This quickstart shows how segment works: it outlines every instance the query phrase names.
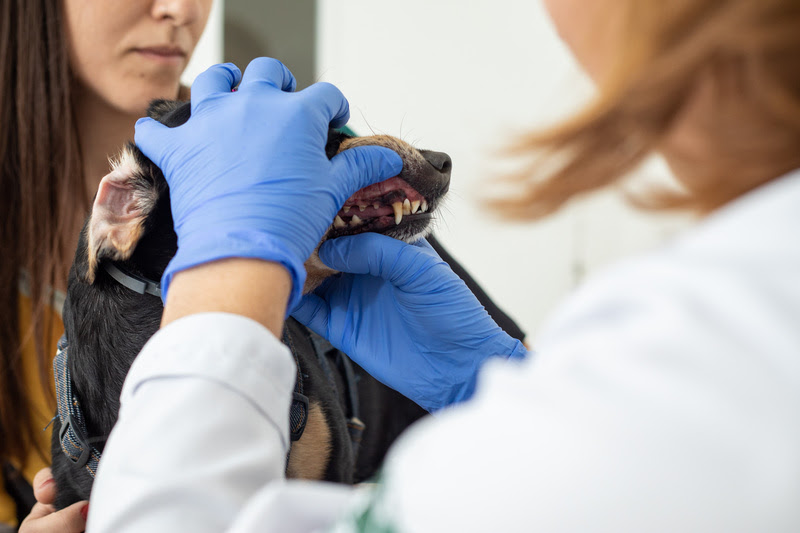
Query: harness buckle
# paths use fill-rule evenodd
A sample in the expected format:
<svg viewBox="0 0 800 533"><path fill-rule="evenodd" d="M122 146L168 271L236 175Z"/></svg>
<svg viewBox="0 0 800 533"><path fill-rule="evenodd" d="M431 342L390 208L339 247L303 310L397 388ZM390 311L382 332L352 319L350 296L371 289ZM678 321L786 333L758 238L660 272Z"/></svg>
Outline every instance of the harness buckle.
<svg viewBox="0 0 800 533"><path fill-rule="evenodd" d="M90 457L90 447L85 436L81 430L78 424L73 423L71 415L68 412L65 417L60 420L61 426L59 430L59 441L66 456L73 464L79 468L87 465ZM80 450L80 455L77 459L69 452L65 443L65 438L69 439L69 441L73 448ZM71 433L68 433L71 428Z"/></svg>

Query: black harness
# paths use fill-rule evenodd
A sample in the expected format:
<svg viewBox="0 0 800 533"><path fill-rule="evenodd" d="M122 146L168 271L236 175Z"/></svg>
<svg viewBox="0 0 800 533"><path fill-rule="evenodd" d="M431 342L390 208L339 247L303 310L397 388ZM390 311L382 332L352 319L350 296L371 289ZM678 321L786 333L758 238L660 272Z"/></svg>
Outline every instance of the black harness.
<svg viewBox="0 0 800 533"><path fill-rule="evenodd" d="M60 420L59 440L63 452L72 463L79 468L86 468L89 474L94 477L107 436L89 437L79 402L72 392L72 384L68 362L68 341L65 333L59 341L54 366L58 411L56 417ZM316 359L323 369L331 387L338 389L329 360L334 361L344 381L345 414L348 420L347 424L355 460L365 426L360 418L357 382L358 378L348 357L334 347L325 339L308 330L309 339L314 349ZM303 371L295 344L292 340L288 326L284 326L283 341L289 348L296 362L297 373L290 413L290 438L293 443L301 438L308 420L309 401L304 392L304 379L309 375ZM122 285L138 293L161 297L160 284L108 262L104 262L103 267L110 276Z"/></svg>

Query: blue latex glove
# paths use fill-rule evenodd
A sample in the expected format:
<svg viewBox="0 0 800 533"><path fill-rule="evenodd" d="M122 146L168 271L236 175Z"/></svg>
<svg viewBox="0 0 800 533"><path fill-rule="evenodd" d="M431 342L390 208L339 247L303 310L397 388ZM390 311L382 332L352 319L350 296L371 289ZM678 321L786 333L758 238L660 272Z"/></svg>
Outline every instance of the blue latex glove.
<svg viewBox="0 0 800 533"><path fill-rule="evenodd" d="M478 370L486 359L493 356L523 358L527 353L522 343L506 334L492 319L465 284L424 240L412 245L378 234L364 234L327 241L319 249L320 259L330 267L346 273L329 281L312 294L306 295L292 314L299 321L326 338L381 382L403 394L430 411L468 399L473 394Z"/></svg>
<svg viewBox="0 0 800 533"><path fill-rule="evenodd" d="M162 294L165 299L172 276L178 271L226 257L247 257L279 262L288 269L294 285L288 308L298 301L305 279L304 261L310 256L346 199L358 189L398 174L403 167L399 155L383 147L364 147L346 151L328 161L325 151L329 125L340 127L349 119L349 103L335 86L321 82L295 94L295 79L283 64L274 59L262 58L254 60L243 75L233 64L215 65L199 76L192 86L191 117L184 125L171 129L147 117L136 122L136 144L162 170L170 188L171 206L179 248L162 277ZM236 92L231 89L241 81Z"/></svg>

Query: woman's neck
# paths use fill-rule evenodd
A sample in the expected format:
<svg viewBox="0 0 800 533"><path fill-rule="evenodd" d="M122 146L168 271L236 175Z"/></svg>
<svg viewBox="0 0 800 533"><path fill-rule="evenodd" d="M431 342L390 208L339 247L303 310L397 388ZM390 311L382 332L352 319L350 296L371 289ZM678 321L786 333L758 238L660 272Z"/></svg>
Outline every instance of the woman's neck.
<svg viewBox="0 0 800 533"><path fill-rule="evenodd" d="M126 112L110 105L91 91L86 89L78 89L76 101L76 111L78 132L82 154L84 180L87 199L91 201L100 181L109 171L109 157L115 157L126 142L133 139L135 121L145 114L145 110L134 112Z"/></svg>
<svg viewBox="0 0 800 533"><path fill-rule="evenodd" d="M95 194L102 179L110 170L108 158L116 156L127 140L133 140L135 121L146 112L143 108L139 113L127 113L110 105L92 92L84 88L75 88L74 101L78 134L80 144L84 181L84 193L87 205L91 206ZM76 250L80 231L87 213L77 208L70 228L65 226L62 238L67 250ZM55 288L62 291L66 290L67 272L64 272Z"/></svg>

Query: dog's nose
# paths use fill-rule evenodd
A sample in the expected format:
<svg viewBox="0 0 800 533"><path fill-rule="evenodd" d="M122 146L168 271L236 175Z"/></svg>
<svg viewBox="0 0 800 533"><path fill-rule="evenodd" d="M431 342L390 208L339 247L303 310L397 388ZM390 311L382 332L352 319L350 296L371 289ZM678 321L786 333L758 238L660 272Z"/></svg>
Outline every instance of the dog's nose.
<svg viewBox="0 0 800 533"><path fill-rule="evenodd" d="M438 188L443 195L449 188L450 177L452 168L452 161L449 155L445 153L425 150L422 150L421 153L426 161L437 171L435 174L434 179Z"/></svg>
<svg viewBox="0 0 800 533"><path fill-rule="evenodd" d="M437 170L441 173L449 176L452 168L452 161L449 155L442 152L422 151L423 157Z"/></svg>

